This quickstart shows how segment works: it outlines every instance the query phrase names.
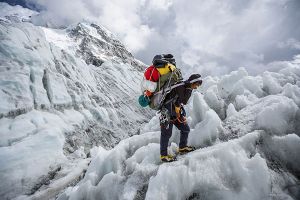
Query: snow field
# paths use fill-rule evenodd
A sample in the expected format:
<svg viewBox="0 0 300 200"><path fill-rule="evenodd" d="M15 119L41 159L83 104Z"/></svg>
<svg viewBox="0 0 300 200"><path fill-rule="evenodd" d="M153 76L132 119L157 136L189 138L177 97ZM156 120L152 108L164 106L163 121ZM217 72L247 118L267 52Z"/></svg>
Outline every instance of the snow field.
<svg viewBox="0 0 300 200"><path fill-rule="evenodd" d="M270 140L268 144L270 148L269 150L285 165L289 166L290 167L295 171L300 171L300 159L299 155L300 149L300 137L295 134L288 134L290 135L280 136L275 136Z"/></svg>
<svg viewBox="0 0 300 200"><path fill-rule="evenodd" d="M150 132L124 140L112 150L107 151L100 147L92 150L92 161L84 179L76 187L67 189L65 193L60 196L59 199L134 199L138 192L148 184L145 199L185 199L195 194L200 195L199 198L212 199L218 198L221 199L259 199L267 197L270 191L269 185L270 179L267 166L265 161L260 155L256 153L256 143L260 136L260 132L253 132L239 139L233 140L228 143L220 143L213 146L198 150L180 158L178 162L160 164L159 157L159 132ZM176 148L177 145L172 144L171 148Z"/></svg>
<svg viewBox="0 0 300 200"><path fill-rule="evenodd" d="M283 96L284 97L276 97L270 98L273 96L268 96L269 101L265 101L267 102L261 110L257 115L255 120L256 122L256 128L258 129L262 129L277 135L284 135L291 129L291 125L293 125L293 121L295 118L296 113L299 108L297 106L292 100Z"/></svg>
<svg viewBox="0 0 300 200"><path fill-rule="evenodd" d="M251 152L245 147L249 146L254 150L255 142L259 137L259 133L253 133L226 144L218 144L214 146L198 150L187 155L175 163L161 165L156 175L150 179L146 199L185 199L190 197L195 193L199 199L260 199L268 196L269 190L268 183L269 185L268 169L265 160L261 158L259 154L251 155Z"/></svg>
<svg viewBox="0 0 300 200"><path fill-rule="evenodd" d="M292 99L297 106L300 107L300 85L293 85L289 83L287 83L283 88L282 95L286 96Z"/></svg>
<svg viewBox="0 0 300 200"><path fill-rule="evenodd" d="M180 157L177 162L160 164L159 157L159 126L158 115L154 116L141 130L142 134L122 141L114 149L107 151L100 147L93 149L93 160L84 179L77 186L68 188L58 199L164 199L244 199L255 200L277 198L291 199L296 198L299 190L296 176L300 168L299 164L300 142L299 135L292 133L299 131L296 127L299 98L299 88L297 84L300 79L300 66L290 63L287 68L275 73L264 72L263 76L252 77L242 68L235 72L220 78L207 77L198 91L194 93L186 109L189 123L191 128L188 143L199 148L195 151ZM179 132L175 127L170 142L169 152L173 155L178 147Z"/></svg>
<svg viewBox="0 0 300 200"><path fill-rule="evenodd" d="M0 48L0 156L1 163L0 170L0 196L9 199L22 195L29 195L35 192L45 198L54 198L61 189L79 177L78 171L82 171L88 162L81 161L86 157L79 157L75 162L74 154L77 148L84 145L86 150L97 143L112 146L121 139L137 133L139 125L145 122L148 112L140 109L135 96L140 90L136 86L140 82L141 72L136 69L143 64L132 65L135 60L117 40L108 38L106 43L111 51L88 39L94 38L98 41L103 41L104 36L110 37L112 35L102 30L101 35L97 34L100 30L87 23L76 24L66 29L57 30L36 26L31 23L18 21L19 16L4 19L1 11L0 18L0 33L1 37ZM82 58L89 48L80 43L86 38L91 42L94 49L95 57L104 58L101 67L89 64ZM80 27L87 33L81 35L81 38L72 38L70 31ZM3 8L4 3L0 3L0 9L11 14L10 6ZM64 174L65 168L75 169L76 173L68 172ZM63 179L62 174L70 178L54 183L59 178ZM48 188L43 192L37 191L41 185L43 189ZM49 184L48 178L56 179ZM24 15L32 14L24 11ZM48 191L54 191L51 196ZM76 162L80 163L76 169ZM82 51L83 56L77 51ZM110 39L113 43L109 43ZM114 51L118 51L116 55Z"/></svg>
<svg viewBox="0 0 300 200"><path fill-rule="evenodd" d="M270 94L274 94L272 95L278 94L282 91L282 87L276 78L274 78L270 72L264 72L263 77L263 87L266 92Z"/></svg>
<svg viewBox="0 0 300 200"><path fill-rule="evenodd" d="M137 191L144 183L155 171L160 161L159 158L159 136L159 132L149 132L142 135L138 135L121 141L114 149L108 151L100 147L91 150L92 160L85 177L76 187L67 189L65 193L58 199L83 199L81 198L94 199L100 198L103 199L133 199ZM115 192L117 191L123 191L121 192Z"/></svg>
<svg viewBox="0 0 300 200"><path fill-rule="evenodd" d="M204 119L196 125L194 129L192 130L191 131L188 139L188 143L193 146L198 147L209 146L213 144L217 139L219 135L219 134L222 130L221 120L215 112L214 110L208 110L205 114Z"/></svg>
<svg viewBox="0 0 300 200"><path fill-rule="evenodd" d="M23 191L27 191L37 184L41 177L48 173L48 171L57 167L58 166L63 166L67 159L64 154L63 149L65 142L65 138L64 133L74 131L77 124L83 124L86 119L80 112L73 110L67 110L63 112L52 113L34 110L23 115L21 115L13 119L4 118L0 120L0 131L2 136L0 140L1 147L0 156L1 160L0 171L1 180L0 185L1 191L6 192L0 195L6 196L11 195L17 192ZM26 184L22 184L22 182L26 182Z"/></svg>
<svg viewBox="0 0 300 200"><path fill-rule="evenodd" d="M235 115L237 112L233 104L231 102L228 106L227 111L226 110L227 117L229 117Z"/></svg>

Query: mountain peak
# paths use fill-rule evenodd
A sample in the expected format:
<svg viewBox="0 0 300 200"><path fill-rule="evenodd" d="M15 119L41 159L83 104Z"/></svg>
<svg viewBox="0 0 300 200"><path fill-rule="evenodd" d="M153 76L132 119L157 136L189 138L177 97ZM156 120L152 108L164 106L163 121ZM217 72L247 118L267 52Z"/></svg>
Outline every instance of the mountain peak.
<svg viewBox="0 0 300 200"><path fill-rule="evenodd" d="M112 59L118 63L129 63L135 66L140 71L143 67L133 56L117 38L103 27L94 23L81 22L74 26L67 29L69 37L73 39L76 43L78 45L76 53L85 60L86 63L94 65L98 67L102 65L106 60Z"/></svg>

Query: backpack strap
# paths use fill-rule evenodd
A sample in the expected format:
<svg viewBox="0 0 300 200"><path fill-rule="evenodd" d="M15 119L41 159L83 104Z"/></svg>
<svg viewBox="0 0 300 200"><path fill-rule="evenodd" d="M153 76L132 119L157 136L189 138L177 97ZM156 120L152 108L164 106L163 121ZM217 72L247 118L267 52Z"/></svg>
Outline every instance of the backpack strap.
<svg viewBox="0 0 300 200"><path fill-rule="evenodd" d="M184 83L185 82L174 85L170 87L165 91L161 91L166 93L163 93L163 97L161 99L158 109L160 110L163 106L164 105L174 101L175 103L175 101L178 97L177 93L174 98L171 99L164 103L163 103L168 93L169 94L172 90L173 89L180 86L186 84Z"/></svg>
<svg viewBox="0 0 300 200"><path fill-rule="evenodd" d="M151 82L153 80L154 81L153 77L152 76L155 69L154 66L151 72L150 79Z"/></svg>
<svg viewBox="0 0 300 200"><path fill-rule="evenodd" d="M176 84L169 87L165 89L159 91L154 94L164 93L162 92L168 92L168 93L173 89L182 85L185 85L186 83L187 82L183 82Z"/></svg>
<svg viewBox="0 0 300 200"><path fill-rule="evenodd" d="M163 94L163 98L162 96L160 103L159 104L159 110L162 106L162 104L165 99L166 95L172 90L169 89L170 87L171 82L173 74L174 74L174 71L172 71L171 76L169 78L168 83L166 89L164 86L163 89L158 92L161 92Z"/></svg>
<svg viewBox="0 0 300 200"><path fill-rule="evenodd" d="M173 96L173 98L169 100L164 103L166 105L170 103L174 103L177 99L178 97L177 93L174 98Z"/></svg>
<svg viewBox="0 0 300 200"><path fill-rule="evenodd" d="M177 84L172 85L171 87L167 87L165 90L161 90L155 93L156 94L158 94L164 92L169 92L173 89L178 87L182 85L184 85L188 83L192 83L197 82L201 80L201 78L196 78L198 79L195 79L191 81L184 81Z"/></svg>
<svg viewBox="0 0 300 200"><path fill-rule="evenodd" d="M193 83L201 80L201 77L198 78L191 81L184 81L180 83L170 86L169 87L170 81L169 79L168 87L167 88L163 88L163 89L155 93L156 94L164 93L163 94L163 96L160 103L159 110L161 109L163 105L162 104L167 94L171 92L173 89L186 84L189 83ZM173 101L177 98L178 98L178 97L177 93L176 96L173 98L164 103L165 104L167 104Z"/></svg>

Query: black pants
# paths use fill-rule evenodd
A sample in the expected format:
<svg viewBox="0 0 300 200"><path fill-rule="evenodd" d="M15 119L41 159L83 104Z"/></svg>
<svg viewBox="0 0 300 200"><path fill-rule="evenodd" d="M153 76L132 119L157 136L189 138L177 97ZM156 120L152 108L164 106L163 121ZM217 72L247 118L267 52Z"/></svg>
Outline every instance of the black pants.
<svg viewBox="0 0 300 200"><path fill-rule="evenodd" d="M170 121L169 126L165 127L161 127L161 131L160 146L160 152L162 156L164 156L168 155L167 149L169 140L172 135L173 124L180 130L181 136L180 134L180 139L179 148L185 147L187 144L188 135L190 131L189 125L186 123L180 123L177 121L173 122L175 123L171 122Z"/></svg>

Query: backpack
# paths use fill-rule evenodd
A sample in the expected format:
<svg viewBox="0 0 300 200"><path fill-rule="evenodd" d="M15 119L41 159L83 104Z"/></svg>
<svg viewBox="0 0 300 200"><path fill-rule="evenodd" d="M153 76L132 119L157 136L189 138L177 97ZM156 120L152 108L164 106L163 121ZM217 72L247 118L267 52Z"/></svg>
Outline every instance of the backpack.
<svg viewBox="0 0 300 200"><path fill-rule="evenodd" d="M171 54L164 54L162 55L157 55L153 58L152 65L145 70L144 77L141 86L143 94L140 96L139 101L141 106L145 107L145 102L149 102L149 107L155 110L160 110L161 107L167 94L170 90L171 86L183 80L181 72L177 67L176 69L176 64L175 60Z"/></svg>
<svg viewBox="0 0 300 200"><path fill-rule="evenodd" d="M153 65L152 65L146 69L144 73L144 78L147 80L154 82L158 82L160 75L160 73L158 69Z"/></svg>
<svg viewBox="0 0 300 200"><path fill-rule="evenodd" d="M172 54L161 54L163 55L158 55L154 56L154 57L152 61L152 62L154 66L160 68L158 67L163 67L165 64L170 63L174 65L175 66L176 66L176 62L175 59Z"/></svg>
<svg viewBox="0 0 300 200"><path fill-rule="evenodd" d="M183 85L182 78L183 80L181 73L179 69L177 69L172 72L165 75L161 76L156 92L150 97L149 107L155 110L160 110L165 100L165 98L169 92L176 87L180 86L178 85Z"/></svg>

